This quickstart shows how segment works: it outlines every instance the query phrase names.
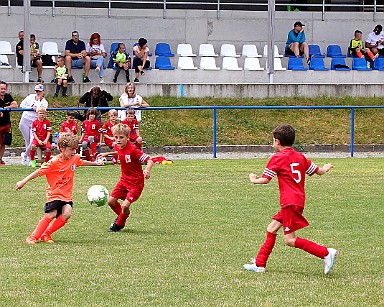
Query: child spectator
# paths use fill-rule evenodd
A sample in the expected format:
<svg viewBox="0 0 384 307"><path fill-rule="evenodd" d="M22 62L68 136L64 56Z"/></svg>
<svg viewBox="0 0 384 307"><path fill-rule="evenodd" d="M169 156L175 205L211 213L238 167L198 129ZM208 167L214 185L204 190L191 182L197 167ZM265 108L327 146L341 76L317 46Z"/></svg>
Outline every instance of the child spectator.
<svg viewBox="0 0 384 307"><path fill-rule="evenodd" d="M113 149L114 145L115 145L114 138L112 131L113 127L118 124L117 117L118 113L116 109L112 109L108 111L109 120L104 124L103 135L105 144L111 149ZM117 161L115 157L112 157L112 161L114 165L117 165Z"/></svg>
<svg viewBox="0 0 384 307"><path fill-rule="evenodd" d="M35 156L37 147L39 147L46 150L45 157L45 163L49 161L51 156L51 144L49 140L51 135L52 130L50 121L46 117L46 109L43 107L38 107L37 112L38 117L32 124L32 128L33 138L31 146L30 154L31 166L35 168L36 164Z"/></svg>
<svg viewBox="0 0 384 307"><path fill-rule="evenodd" d="M88 161L93 161L96 156L96 147L98 143L101 143L101 138L102 128L100 122L96 118L98 111L92 107L88 109L86 115L86 119L82 125L82 132L81 141L84 152L83 152ZM92 156L89 151L89 147L92 150Z"/></svg>
<svg viewBox="0 0 384 307"><path fill-rule="evenodd" d="M140 136L139 130L139 126L138 122L135 118L135 111L131 109L127 109L127 115L126 119L122 121L122 124L125 124L129 126L130 130L129 140L134 144L140 149L142 145L142 139Z"/></svg>
<svg viewBox="0 0 384 307"><path fill-rule="evenodd" d="M138 44L133 47L133 51L135 56L134 60L133 65L135 69L135 77L134 82L137 83L139 82L139 73L144 76L144 69L149 67L150 66L150 62L148 59L149 49L147 46L147 41L145 38L141 38L138 40Z"/></svg>
<svg viewBox="0 0 384 307"><path fill-rule="evenodd" d="M26 244L37 244L39 239L47 243L53 243L51 235L66 224L72 213L73 199L72 193L74 180L74 174L77 166L88 166L103 165L103 162L90 162L81 160L80 156L76 154L78 146L78 139L71 133L60 133L58 143L60 154L56 156L46 164L26 177L22 180L16 183L16 190L20 189L29 181L41 176L46 176L49 187L46 190L46 195L47 201L44 208L45 214L39 222L35 230L26 239ZM50 225L53 219L56 220Z"/></svg>
<svg viewBox="0 0 384 307"><path fill-rule="evenodd" d="M76 112L68 110L66 113L66 121L62 122L60 126L60 132L70 132L77 136L79 130L77 122L75 121L76 113Z"/></svg>
<svg viewBox="0 0 384 307"><path fill-rule="evenodd" d="M126 81L130 83L129 70L129 69L131 65L131 59L128 54L127 56L125 45L123 43L119 43L117 49L113 58L114 65L117 67L117 70L114 77L113 81L115 84L122 68L125 72L126 76Z"/></svg>
<svg viewBox="0 0 384 307"><path fill-rule="evenodd" d="M108 204L117 215L117 217L108 230L108 232L117 232L125 227L126 221L130 214L130 205L139 198L144 187L144 179L150 179L150 171L153 165L153 162L149 155L144 153L129 142L130 130L128 126L120 123L120 124L114 126L112 130L116 144L113 152L99 154L102 157L107 157L108 155L112 155L120 160L122 173L119 181L113 190L108 200ZM146 163L147 165L143 172L142 163ZM120 199L123 201L121 204L117 201Z"/></svg>
<svg viewBox="0 0 384 307"><path fill-rule="evenodd" d="M57 60L57 65L55 65L54 70L54 80L56 84L56 88L55 92L54 97L58 97L61 86L63 87L62 92L62 96L64 97L68 97L67 93L66 95L67 90L67 86L68 80L67 82L68 71L65 65L64 64L64 58L60 55Z"/></svg>
<svg viewBox="0 0 384 307"><path fill-rule="evenodd" d="M265 272L268 258L271 253L275 243L278 230L283 227L285 243L289 246L298 248L318 257L324 259L325 268L323 273L328 274L331 270L338 252L334 249L319 245L314 242L296 236L296 231L310 225L302 214L304 209L305 197L305 192L304 188L305 180L305 174L311 175L315 174L322 175L329 171L334 166L327 164L320 168L300 153L295 151L292 147L295 139L295 131L292 126L284 124L275 128L273 132L273 146L276 152L271 158L265 168L261 178L252 173L249 176L251 182L255 184L267 184L271 181L273 177L277 176L279 185L281 210L277 214L273 216L273 220L268 226L266 240L260 249L255 259L251 259L252 264L245 264L244 268L250 271L259 272Z"/></svg>
<svg viewBox="0 0 384 307"><path fill-rule="evenodd" d="M364 58L370 63L371 68L373 68L374 64L374 55L369 48L365 48L363 47L362 36L362 32L358 30L356 30L354 34L354 38L350 41L349 50L350 50L350 54L355 57Z"/></svg>

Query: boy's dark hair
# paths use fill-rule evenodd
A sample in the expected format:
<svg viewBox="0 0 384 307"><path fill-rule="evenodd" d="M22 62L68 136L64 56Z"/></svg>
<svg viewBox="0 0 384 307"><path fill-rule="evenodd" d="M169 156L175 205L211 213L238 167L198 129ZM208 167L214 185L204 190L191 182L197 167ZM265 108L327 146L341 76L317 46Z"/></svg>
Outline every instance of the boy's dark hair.
<svg viewBox="0 0 384 307"><path fill-rule="evenodd" d="M35 34L30 34L30 38L32 38L36 39L36 38Z"/></svg>
<svg viewBox="0 0 384 307"><path fill-rule="evenodd" d="M70 110L67 110L66 115L69 116L76 118L76 117L78 114L78 112Z"/></svg>
<svg viewBox="0 0 384 307"><path fill-rule="evenodd" d="M0 84L3 84L7 86L7 83L5 81L1 80L0 79Z"/></svg>
<svg viewBox="0 0 384 307"><path fill-rule="evenodd" d="M140 38L138 41L138 45L141 47L145 45L146 43L147 45L147 40L144 38Z"/></svg>
<svg viewBox="0 0 384 307"><path fill-rule="evenodd" d="M355 30L355 33L354 33L356 37L356 34L362 34L362 31L358 30Z"/></svg>
<svg viewBox="0 0 384 307"><path fill-rule="evenodd" d="M118 43L118 44L115 51L117 53L120 47L121 46L125 44L123 43Z"/></svg>
<svg viewBox="0 0 384 307"><path fill-rule="evenodd" d="M89 119L89 115L93 115L97 116L98 112L96 108L92 107L88 109L86 114L86 118Z"/></svg>
<svg viewBox="0 0 384 307"><path fill-rule="evenodd" d="M280 141L280 145L285 146L292 146L294 142L295 138L295 129L291 126L287 124L283 124L278 126L273 130L273 136L274 138L279 140Z"/></svg>
<svg viewBox="0 0 384 307"><path fill-rule="evenodd" d="M381 32L383 28L381 27L383 26L379 24L375 26L375 31L376 29Z"/></svg>

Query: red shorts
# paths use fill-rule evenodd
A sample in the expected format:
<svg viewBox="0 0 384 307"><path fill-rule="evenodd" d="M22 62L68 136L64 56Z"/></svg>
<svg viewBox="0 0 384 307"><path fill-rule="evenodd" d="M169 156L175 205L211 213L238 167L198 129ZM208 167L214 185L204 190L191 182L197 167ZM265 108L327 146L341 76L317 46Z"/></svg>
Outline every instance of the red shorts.
<svg viewBox="0 0 384 307"><path fill-rule="evenodd" d="M304 209L304 207L299 206L295 205L291 205L283 208L275 215L272 218L277 221L283 224L284 234L288 234L300 229L307 227L309 224L308 222L302 214Z"/></svg>
<svg viewBox="0 0 384 307"><path fill-rule="evenodd" d="M40 145L36 139L33 139L32 144L33 145L34 145L43 149L51 149L51 144L48 140L47 144L43 145Z"/></svg>
<svg viewBox="0 0 384 307"><path fill-rule="evenodd" d="M7 126L0 126L0 145L4 144L3 143L3 133L6 132L10 132L10 125L5 125Z"/></svg>
<svg viewBox="0 0 384 307"><path fill-rule="evenodd" d="M104 139L105 144L111 149L113 149L113 142L115 141L108 139Z"/></svg>
<svg viewBox="0 0 384 307"><path fill-rule="evenodd" d="M112 197L123 200L127 200L131 203L132 203L138 199L143 191L144 185L134 186L129 185L126 181L124 181L120 180L116 185L113 190L111 194Z"/></svg>

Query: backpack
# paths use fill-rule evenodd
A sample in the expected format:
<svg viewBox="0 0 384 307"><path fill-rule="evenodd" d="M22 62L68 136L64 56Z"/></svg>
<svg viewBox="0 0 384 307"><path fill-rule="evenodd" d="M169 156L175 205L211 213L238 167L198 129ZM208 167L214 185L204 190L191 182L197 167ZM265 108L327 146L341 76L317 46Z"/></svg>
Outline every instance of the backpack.
<svg viewBox="0 0 384 307"><path fill-rule="evenodd" d="M53 59L51 55L42 55L41 57L43 66L55 66L56 64L53 60Z"/></svg>

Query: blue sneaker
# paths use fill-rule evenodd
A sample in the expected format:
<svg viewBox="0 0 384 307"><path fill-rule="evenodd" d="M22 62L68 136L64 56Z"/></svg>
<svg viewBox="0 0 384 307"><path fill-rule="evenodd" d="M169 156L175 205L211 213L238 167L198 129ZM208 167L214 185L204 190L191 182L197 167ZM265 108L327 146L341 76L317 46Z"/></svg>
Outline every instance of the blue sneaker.
<svg viewBox="0 0 384 307"><path fill-rule="evenodd" d="M324 270L324 274L329 274L333 267L335 260L338 255L338 251L335 249L331 248L327 248L328 252L328 255L324 257L324 266L325 264Z"/></svg>

